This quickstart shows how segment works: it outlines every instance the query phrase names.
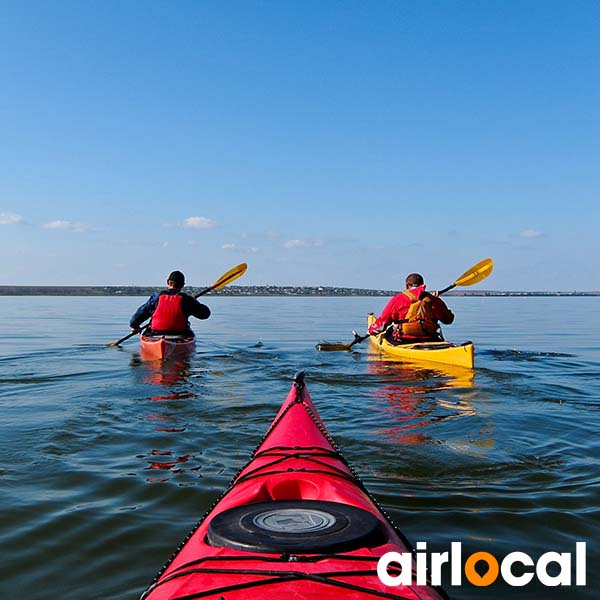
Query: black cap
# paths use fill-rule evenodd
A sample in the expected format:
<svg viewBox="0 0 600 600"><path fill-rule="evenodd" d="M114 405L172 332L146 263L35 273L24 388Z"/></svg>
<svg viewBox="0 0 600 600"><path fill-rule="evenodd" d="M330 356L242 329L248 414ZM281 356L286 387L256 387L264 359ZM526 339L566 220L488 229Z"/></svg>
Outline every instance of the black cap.
<svg viewBox="0 0 600 600"><path fill-rule="evenodd" d="M173 283L175 287L179 289L183 287L185 283L185 279L184 274L180 271L175 271L171 272L167 279L169 281Z"/></svg>
<svg viewBox="0 0 600 600"><path fill-rule="evenodd" d="M406 281L406 285L410 287L414 287L419 286L424 284L424 281L423 276L417 273L412 273L407 276Z"/></svg>

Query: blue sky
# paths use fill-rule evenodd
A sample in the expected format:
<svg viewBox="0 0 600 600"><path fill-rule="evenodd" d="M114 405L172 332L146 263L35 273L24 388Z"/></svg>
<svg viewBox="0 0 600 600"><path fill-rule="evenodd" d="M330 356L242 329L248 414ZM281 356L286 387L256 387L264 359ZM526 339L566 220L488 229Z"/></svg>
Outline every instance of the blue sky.
<svg viewBox="0 0 600 600"><path fill-rule="evenodd" d="M444 287L481 258L493 257L496 271L480 288L503 290L600 290L600 3L593 1L312 1L60 1L55 3L5 0L0 7L0 285L161 285L170 269L182 269L191 285L209 284L232 266L245 260L250 268L240 284L329 285L398 289L408 271L422 271L431 289Z"/></svg>

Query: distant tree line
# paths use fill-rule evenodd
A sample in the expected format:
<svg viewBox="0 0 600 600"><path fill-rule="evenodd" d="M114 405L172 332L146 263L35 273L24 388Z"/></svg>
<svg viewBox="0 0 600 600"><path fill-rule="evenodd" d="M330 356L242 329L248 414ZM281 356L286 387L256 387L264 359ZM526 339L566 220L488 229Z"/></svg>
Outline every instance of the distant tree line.
<svg viewBox="0 0 600 600"><path fill-rule="evenodd" d="M400 290L380 290L344 287L322 286L237 286L233 285L211 293L211 295L230 296L392 296ZM0 296L148 296L162 287L128 286L11 286L5 285L0 287ZM536 291L532 292L516 291L461 290L452 290L446 296L600 296L600 291L589 291L585 292L571 291ZM198 292L205 288L199 287L186 287L185 291L193 294Z"/></svg>

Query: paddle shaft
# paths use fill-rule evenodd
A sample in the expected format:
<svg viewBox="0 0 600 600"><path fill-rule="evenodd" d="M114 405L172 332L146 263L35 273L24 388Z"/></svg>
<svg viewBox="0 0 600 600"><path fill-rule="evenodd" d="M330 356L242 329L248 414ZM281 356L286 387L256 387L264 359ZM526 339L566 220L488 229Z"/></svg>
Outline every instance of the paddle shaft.
<svg viewBox="0 0 600 600"><path fill-rule="evenodd" d="M355 334L355 339L347 346L348 350L352 348L355 344L360 343L368 338L371 334L368 333L363 336L359 336L358 334Z"/></svg>
<svg viewBox="0 0 600 600"><path fill-rule="evenodd" d="M456 283L453 283L453 284L439 291L438 292L438 296L443 294L456 287Z"/></svg>

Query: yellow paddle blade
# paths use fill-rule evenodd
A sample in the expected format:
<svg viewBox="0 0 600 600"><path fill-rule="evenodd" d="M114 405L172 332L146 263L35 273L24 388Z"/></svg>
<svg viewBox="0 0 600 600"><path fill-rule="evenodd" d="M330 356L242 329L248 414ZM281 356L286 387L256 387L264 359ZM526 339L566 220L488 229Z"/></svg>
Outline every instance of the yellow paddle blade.
<svg viewBox="0 0 600 600"><path fill-rule="evenodd" d="M247 268L247 263L241 263L231 269L223 275L211 286L210 290L218 290L224 287L228 284L240 277L246 272Z"/></svg>
<svg viewBox="0 0 600 600"><path fill-rule="evenodd" d="M339 343L335 343L321 342L316 345L317 350L322 351L343 351L350 350L349 344Z"/></svg>
<svg viewBox="0 0 600 600"><path fill-rule="evenodd" d="M493 268L493 262L490 257L479 262L464 273L455 281L454 286L469 286L478 283L489 276L492 272Z"/></svg>

